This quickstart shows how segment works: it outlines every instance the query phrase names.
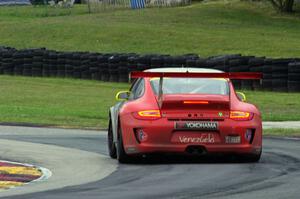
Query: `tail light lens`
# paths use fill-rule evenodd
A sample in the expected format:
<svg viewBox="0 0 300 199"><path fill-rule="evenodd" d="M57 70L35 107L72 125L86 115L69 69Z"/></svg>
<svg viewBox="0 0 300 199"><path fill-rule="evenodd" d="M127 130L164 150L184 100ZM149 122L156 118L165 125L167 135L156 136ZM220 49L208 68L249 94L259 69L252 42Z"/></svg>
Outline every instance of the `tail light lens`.
<svg viewBox="0 0 300 199"><path fill-rule="evenodd" d="M136 119L149 120L153 120L161 118L161 115L160 110L144 110L142 111L134 112L133 115Z"/></svg>
<svg viewBox="0 0 300 199"><path fill-rule="evenodd" d="M244 121L251 120L253 117L253 113L240 111L231 111L230 114L230 118L234 120Z"/></svg>
<svg viewBox="0 0 300 199"><path fill-rule="evenodd" d="M183 104L209 104L209 102L208 101L204 101L194 100L192 101L183 101Z"/></svg>

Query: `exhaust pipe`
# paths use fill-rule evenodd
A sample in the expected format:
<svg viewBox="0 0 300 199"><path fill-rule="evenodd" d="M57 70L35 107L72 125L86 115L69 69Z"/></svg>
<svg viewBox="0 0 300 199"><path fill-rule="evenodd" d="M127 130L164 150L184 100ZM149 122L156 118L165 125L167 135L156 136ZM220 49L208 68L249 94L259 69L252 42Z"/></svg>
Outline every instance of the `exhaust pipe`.
<svg viewBox="0 0 300 199"><path fill-rule="evenodd" d="M200 146L189 146L186 148L186 152L192 155L203 155L207 153L206 149L204 148L206 147Z"/></svg>

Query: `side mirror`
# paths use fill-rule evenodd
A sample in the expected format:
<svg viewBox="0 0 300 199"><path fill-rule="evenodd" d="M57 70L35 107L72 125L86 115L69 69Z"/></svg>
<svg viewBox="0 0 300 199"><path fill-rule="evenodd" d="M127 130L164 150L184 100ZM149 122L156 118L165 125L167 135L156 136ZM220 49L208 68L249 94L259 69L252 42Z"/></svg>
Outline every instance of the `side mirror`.
<svg viewBox="0 0 300 199"><path fill-rule="evenodd" d="M244 93L240 92L236 92L237 97L243 102L246 102L246 95Z"/></svg>
<svg viewBox="0 0 300 199"><path fill-rule="evenodd" d="M130 95L130 91L121 91L117 93L116 96L116 100L119 101L124 101L128 100Z"/></svg>

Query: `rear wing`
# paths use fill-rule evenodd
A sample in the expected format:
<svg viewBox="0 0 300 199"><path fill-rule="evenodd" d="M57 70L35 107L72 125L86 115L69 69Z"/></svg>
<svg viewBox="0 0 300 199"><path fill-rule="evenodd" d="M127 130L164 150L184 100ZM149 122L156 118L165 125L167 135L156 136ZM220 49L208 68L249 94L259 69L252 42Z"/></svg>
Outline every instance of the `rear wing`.
<svg viewBox="0 0 300 199"><path fill-rule="evenodd" d="M250 72L242 72L214 73L206 73L198 72L200 73L192 72L188 72L188 71L184 73L182 72L145 72L135 71L130 73L130 78L140 78L145 77L143 78L152 77L157 77L161 78L166 77L172 77L177 78L175 77L182 78L219 78L238 79L242 80L257 79L262 79L262 73Z"/></svg>
<svg viewBox="0 0 300 199"><path fill-rule="evenodd" d="M158 103L160 108L161 108L163 100L163 79L164 77L183 78L221 78L245 80L258 80L262 79L262 73L250 72L227 72L229 73L223 72L218 73L192 72L146 72L134 71L130 73L130 78L150 78L155 77L160 78L159 82Z"/></svg>

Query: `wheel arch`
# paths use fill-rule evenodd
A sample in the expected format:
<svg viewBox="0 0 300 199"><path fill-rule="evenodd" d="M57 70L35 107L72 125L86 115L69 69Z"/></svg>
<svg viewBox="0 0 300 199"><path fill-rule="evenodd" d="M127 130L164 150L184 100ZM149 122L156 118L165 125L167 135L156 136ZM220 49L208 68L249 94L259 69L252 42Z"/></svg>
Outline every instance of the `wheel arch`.
<svg viewBox="0 0 300 199"><path fill-rule="evenodd" d="M112 127L113 138L113 142L116 143L117 143L118 135L118 126L119 120L118 122L119 118L117 114L116 116L116 112L114 107L111 107L109 113L109 115Z"/></svg>

